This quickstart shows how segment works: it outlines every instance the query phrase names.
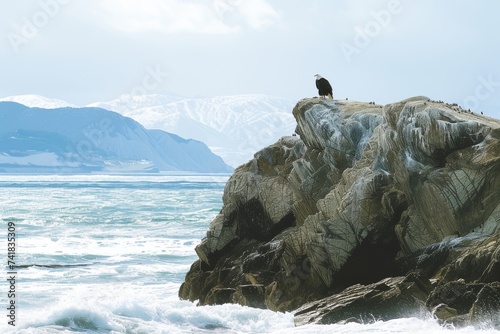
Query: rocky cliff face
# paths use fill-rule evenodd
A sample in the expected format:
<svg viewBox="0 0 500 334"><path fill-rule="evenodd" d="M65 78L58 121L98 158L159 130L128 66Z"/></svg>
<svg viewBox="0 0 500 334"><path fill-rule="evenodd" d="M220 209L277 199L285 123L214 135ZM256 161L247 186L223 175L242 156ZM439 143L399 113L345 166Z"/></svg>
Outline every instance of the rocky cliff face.
<svg viewBox="0 0 500 334"><path fill-rule="evenodd" d="M371 305L367 299L392 301L386 305L405 305L410 313L426 303L428 309L444 320L458 318L470 324L476 314L483 316L500 308L479 298L484 287L499 294L500 263L500 121L471 113L453 105L432 101L424 97L417 97L384 106L348 101L335 101L316 98L300 100L292 112L297 122L296 136L285 137L256 153L253 160L237 169L226 185L221 212L211 224L207 236L195 249L200 259L192 265L179 292L181 298L208 304L232 302L275 310L297 310L297 323L331 323L362 316L359 306L350 308L345 305ZM470 288L471 296L481 301L477 306L474 301L457 310L432 294L437 287L457 280ZM402 316L389 306L386 311L380 311L380 319Z"/></svg>

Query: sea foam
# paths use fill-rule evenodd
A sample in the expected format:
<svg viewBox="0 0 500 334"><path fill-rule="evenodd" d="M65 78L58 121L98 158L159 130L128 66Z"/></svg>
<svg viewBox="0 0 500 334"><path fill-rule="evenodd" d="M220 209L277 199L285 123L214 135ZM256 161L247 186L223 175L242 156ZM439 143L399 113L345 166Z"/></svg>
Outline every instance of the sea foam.
<svg viewBox="0 0 500 334"><path fill-rule="evenodd" d="M228 176L213 175L107 176L87 176L3 176L0 184L1 218L5 221L15 221L17 226L18 264L23 265L18 270L17 326L13 329L5 320L0 323L0 333L131 333L396 333L498 333L485 325L484 329L470 327L459 329L444 327L427 315L384 322L366 318L366 324L329 325L325 326L311 325L294 328L293 313L282 313L236 305L198 306L194 303L179 300L178 291L186 273L197 257L194 248L205 235L211 221L221 208L224 183Z"/></svg>

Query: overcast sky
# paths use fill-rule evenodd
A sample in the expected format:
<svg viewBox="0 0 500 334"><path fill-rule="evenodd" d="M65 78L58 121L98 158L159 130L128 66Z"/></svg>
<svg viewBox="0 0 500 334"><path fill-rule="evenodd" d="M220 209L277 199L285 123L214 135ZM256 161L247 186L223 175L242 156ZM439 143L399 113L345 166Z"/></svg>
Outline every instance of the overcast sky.
<svg viewBox="0 0 500 334"><path fill-rule="evenodd" d="M162 93L193 97L257 93L286 97L294 100L317 95L313 75L318 72L332 82L335 98L387 103L418 95L461 104L500 119L500 1L439 0L376 0L197 0L24 0L2 2L0 13L0 77L0 96L35 94L62 99L78 105L114 99L122 94Z"/></svg>

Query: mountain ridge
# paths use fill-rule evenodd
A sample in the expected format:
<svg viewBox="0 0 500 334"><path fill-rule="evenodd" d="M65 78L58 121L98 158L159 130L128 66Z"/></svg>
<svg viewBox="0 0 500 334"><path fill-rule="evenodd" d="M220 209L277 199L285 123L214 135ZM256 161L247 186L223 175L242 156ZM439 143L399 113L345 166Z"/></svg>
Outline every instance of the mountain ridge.
<svg viewBox="0 0 500 334"><path fill-rule="evenodd" d="M215 153L223 158L225 162L234 167L238 166L253 158L253 153L262 147L271 144L284 135L293 133L295 125L293 117L289 111L293 106L293 102L289 99L261 94L246 94L197 98L192 98L173 95L152 94L148 95L133 95L123 94L117 98L106 102L96 102L85 105L88 107L99 107L119 113L126 117L130 117L149 129L158 129L177 134L184 138L190 138L204 142ZM35 95L2 98L8 100L21 101L25 104L32 107L43 106L74 106L61 100L49 99Z"/></svg>
<svg viewBox="0 0 500 334"><path fill-rule="evenodd" d="M52 109L32 108L13 102L0 102L0 134L2 138L0 161L1 168L5 171L15 171L20 168L42 170L46 166L48 171L58 169L62 171L73 170L80 172L90 171L117 172L121 171L128 172L188 171L199 172L228 172L233 169L225 164L221 158L213 154L204 143L195 140L187 139L159 130L148 130L134 120L114 112L99 108L75 108L67 107ZM40 161L41 153L48 159L44 164ZM31 161L30 156L37 159ZM18 157L17 161L12 157Z"/></svg>
<svg viewBox="0 0 500 334"><path fill-rule="evenodd" d="M284 98L268 96L263 94L244 94L229 96L221 96L206 98L179 98L167 104L152 104L142 107L136 104L133 108L128 107L132 103L124 103L136 98L124 94L118 99L103 103L92 103L91 106L104 106L136 120L148 128L160 129L180 135L186 138L193 138L205 142L215 153L219 155L229 164L235 167L245 163L253 157L253 153L261 147L270 144L285 134L292 133L295 126L293 117L289 111L293 105L291 101ZM155 94L152 99L158 99Z"/></svg>
<svg viewBox="0 0 500 334"><path fill-rule="evenodd" d="M77 106L60 99L50 98L41 95L33 94L28 94L24 95L17 95L0 98L0 102L14 102L30 107L35 107L49 109L61 108L65 107L78 108Z"/></svg>

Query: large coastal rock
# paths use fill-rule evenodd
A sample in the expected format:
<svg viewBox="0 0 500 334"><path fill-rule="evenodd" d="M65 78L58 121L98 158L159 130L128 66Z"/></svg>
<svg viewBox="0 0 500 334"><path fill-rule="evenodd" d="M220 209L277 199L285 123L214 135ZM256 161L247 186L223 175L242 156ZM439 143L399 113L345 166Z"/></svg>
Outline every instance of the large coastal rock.
<svg viewBox="0 0 500 334"><path fill-rule="evenodd" d="M500 280L500 121L466 111L457 106L416 97L384 106L350 101L336 101L317 98L300 100L292 112L297 122L296 136L284 137L274 144L256 153L253 160L238 168L228 181L224 193L222 210L212 223L206 237L195 249L200 259L192 265L179 292L181 298L211 304L231 302L283 311L300 308L300 324L322 319L321 323L347 320L332 311L333 303L360 305L348 291L361 295L365 301L372 297L390 301L394 298L410 308L425 304L431 290L419 289L419 303L411 302L415 295L400 289L412 285L403 277L416 268L426 280L431 279L434 286L462 279L469 283L492 283ZM469 305L476 313L489 314L486 301L476 307ZM329 316L317 315L323 307ZM383 318L391 318L390 311Z"/></svg>

